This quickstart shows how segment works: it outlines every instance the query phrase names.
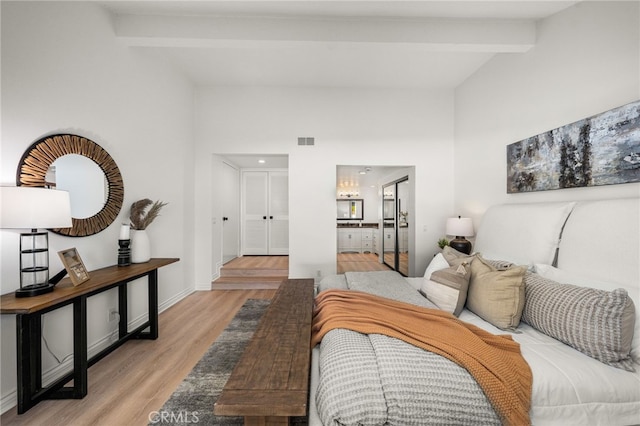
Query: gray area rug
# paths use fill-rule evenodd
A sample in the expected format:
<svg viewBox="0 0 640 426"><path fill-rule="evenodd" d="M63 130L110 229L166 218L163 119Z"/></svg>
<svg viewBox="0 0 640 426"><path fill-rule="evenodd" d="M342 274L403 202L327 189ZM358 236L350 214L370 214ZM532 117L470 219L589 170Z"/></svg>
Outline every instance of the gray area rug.
<svg viewBox="0 0 640 426"><path fill-rule="evenodd" d="M214 416L213 407L234 367L254 333L259 321L269 304L269 300L257 299L248 299L225 329L175 391L159 411L150 415L149 426L166 425L243 425L245 420L241 417ZM304 425L308 423L306 417L292 418L292 425Z"/></svg>

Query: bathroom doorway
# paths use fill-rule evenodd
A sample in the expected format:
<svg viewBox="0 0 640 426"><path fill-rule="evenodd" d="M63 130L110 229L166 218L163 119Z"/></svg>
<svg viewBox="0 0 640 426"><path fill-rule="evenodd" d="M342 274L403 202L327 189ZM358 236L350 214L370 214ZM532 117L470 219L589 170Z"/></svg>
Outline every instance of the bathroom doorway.
<svg viewBox="0 0 640 426"><path fill-rule="evenodd" d="M415 171L413 166L371 166L337 165L336 170L336 183L337 269L338 273L351 271L382 270L394 269L406 276L411 276L412 254L411 246L413 242L411 218L413 210L413 193L415 189L413 183ZM357 201L362 203L362 214L356 209L356 216L350 214L346 216L340 206L346 202ZM393 196L385 200L384 188L393 186ZM398 263L396 268L395 240L399 242ZM399 206L400 210L397 214L396 194L400 195ZM392 249L387 252L383 251L383 243L387 244L385 250Z"/></svg>

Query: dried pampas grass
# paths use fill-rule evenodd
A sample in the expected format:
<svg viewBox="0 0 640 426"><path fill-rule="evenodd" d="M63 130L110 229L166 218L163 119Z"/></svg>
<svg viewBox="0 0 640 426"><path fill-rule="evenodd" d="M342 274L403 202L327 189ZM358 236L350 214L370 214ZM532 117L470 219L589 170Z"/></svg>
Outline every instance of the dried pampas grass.
<svg viewBox="0 0 640 426"><path fill-rule="evenodd" d="M168 204L160 201L153 202L149 199L143 199L133 203L131 206L130 215L131 229L138 230L144 230L152 223L159 214L163 206Z"/></svg>

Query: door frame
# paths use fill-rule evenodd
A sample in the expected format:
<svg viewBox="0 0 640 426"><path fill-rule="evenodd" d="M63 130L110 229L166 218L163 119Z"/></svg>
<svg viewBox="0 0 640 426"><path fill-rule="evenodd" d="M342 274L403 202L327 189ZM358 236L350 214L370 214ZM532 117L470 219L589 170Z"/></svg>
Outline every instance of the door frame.
<svg viewBox="0 0 640 426"><path fill-rule="evenodd" d="M224 193L222 203L223 207L222 224L222 264L225 264L234 259L240 256L240 170L239 168L227 161L222 161L223 166L223 170L227 170L232 169L234 174L233 178L228 180L226 172L223 172L223 180L222 184ZM234 226L235 229L233 245L230 246L225 230L230 226ZM233 257L227 257L233 251L234 253ZM231 188L226 187L231 184ZM233 206L229 206L230 202Z"/></svg>

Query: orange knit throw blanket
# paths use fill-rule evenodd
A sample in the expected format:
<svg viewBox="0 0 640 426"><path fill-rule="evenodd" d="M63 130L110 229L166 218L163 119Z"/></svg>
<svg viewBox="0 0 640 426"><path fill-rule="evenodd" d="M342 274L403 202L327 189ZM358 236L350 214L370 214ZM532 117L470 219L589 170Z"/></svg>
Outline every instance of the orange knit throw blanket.
<svg viewBox="0 0 640 426"><path fill-rule="evenodd" d="M481 387L504 424L519 425L530 424L529 414L532 383L532 374L528 364L521 355L519 344L508 335L494 335L471 324L466 323L446 312L404 303L357 291L327 290L317 295L312 330L312 347L319 343L327 332L336 328L343 328L366 334L381 334L396 338L445 357L467 369Z"/></svg>

